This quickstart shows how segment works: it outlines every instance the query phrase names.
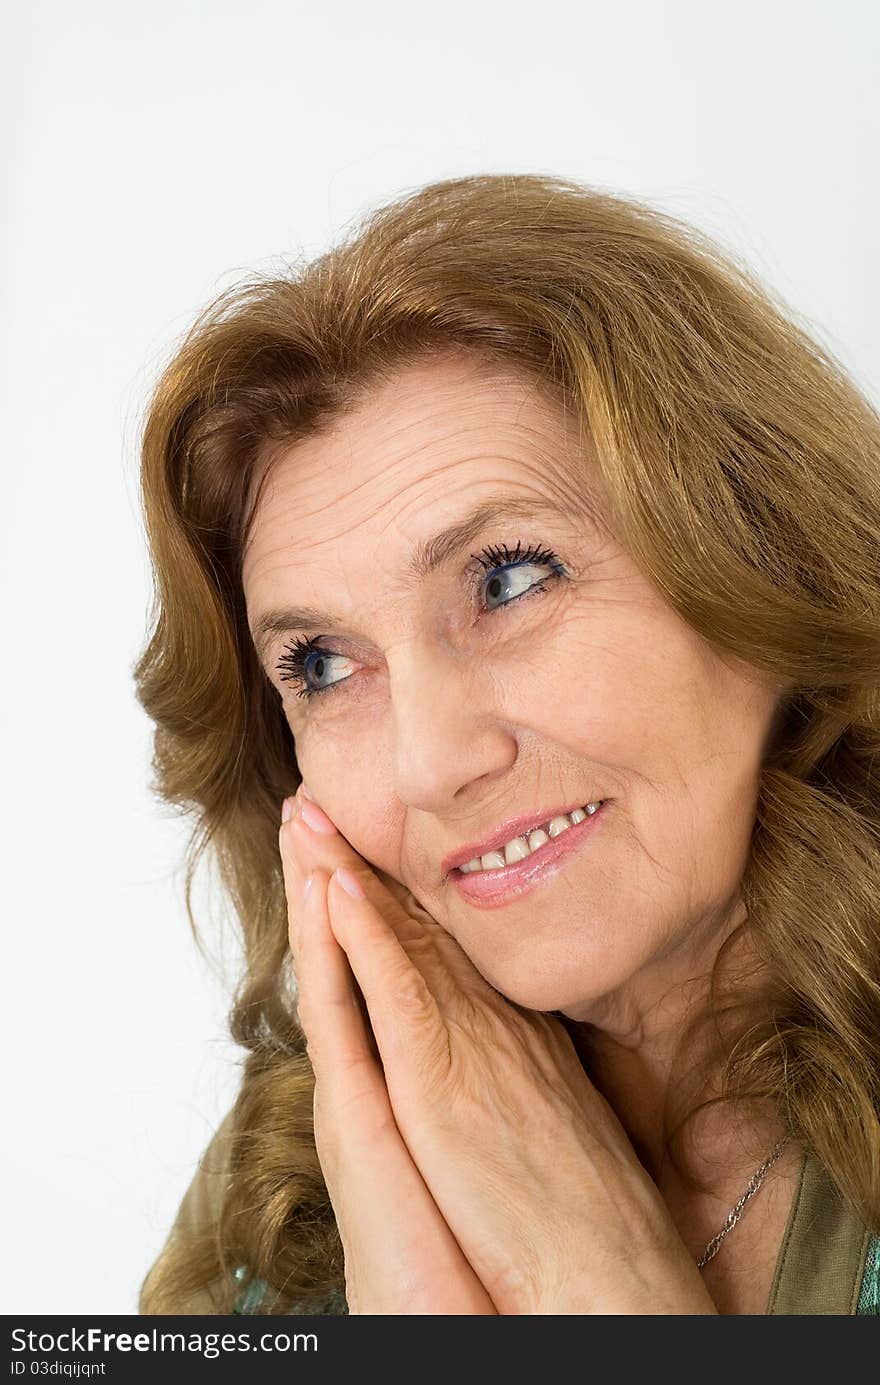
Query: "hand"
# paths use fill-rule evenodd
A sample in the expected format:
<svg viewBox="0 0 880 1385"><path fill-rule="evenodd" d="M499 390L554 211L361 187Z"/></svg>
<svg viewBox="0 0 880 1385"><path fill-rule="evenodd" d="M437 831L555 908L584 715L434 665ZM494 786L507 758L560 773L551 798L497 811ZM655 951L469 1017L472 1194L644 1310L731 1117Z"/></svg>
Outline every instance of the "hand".
<svg viewBox="0 0 880 1385"><path fill-rule="evenodd" d="M464 1256L408 1152L395 1123L381 1067L373 1051L348 961L330 929L327 911L328 872L315 870L307 897L301 897L304 878L295 853L285 848L291 826L282 827L282 856L294 967L299 989L298 1010L315 1076L314 1123L316 1146L344 1249L347 1300L350 1314L496 1314L494 1305Z"/></svg>
<svg viewBox="0 0 880 1385"><path fill-rule="evenodd" d="M654 1183L638 1159L618 1119L584 1072L567 1031L558 1019L510 1003L486 982L454 939L395 881L371 869L338 832L314 833L299 820L292 834L302 870L343 866L362 888L364 898L352 898L334 872L326 888L329 929L342 948L365 1000L369 1022L384 1070L384 1084L395 1124L446 1225L499 1313L656 1314L712 1314L717 1311ZM367 1024L350 1039L349 1063L367 1065Z"/></svg>

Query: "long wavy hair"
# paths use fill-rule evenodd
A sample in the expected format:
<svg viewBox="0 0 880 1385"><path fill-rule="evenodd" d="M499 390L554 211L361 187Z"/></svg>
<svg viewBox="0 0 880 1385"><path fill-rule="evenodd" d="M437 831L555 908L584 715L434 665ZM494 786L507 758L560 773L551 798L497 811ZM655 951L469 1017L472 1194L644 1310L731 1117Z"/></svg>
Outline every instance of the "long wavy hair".
<svg viewBox="0 0 880 1385"><path fill-rule="evenodd" d="M789 1133L815 1154L868 1226L880 1228L880 415L790 308L697 230L643 203L556 177L491 175L442 180L380 206L326 254L280 274L254 274L219 294L182 337L151 395L142 428L142 502L155 579L150 635L134 669L137 697L154 724L154 792L191 819L185 893L191 927L193 873L206 851L218 868L243 938L243 968L228 1016L231 1036L246 1051L232 1122L231 1160L218 1222L197 1242L179 1244L142 1287L141 1312L172 1314L197 1287L223 1281L231 1312L241 1263L275 1291L274 1312L326 1296L344 1282L341 1242L315 1149L312 1112L314 1078L297 1018L277 836L281 800L300 783L294 742L277 694L257 660L246 619L240 564L262 478L280 451L333 425L376 384L425 353L470 352L473 360L518 369L574 412L592 443L609 528L676 612L716 650L745 661L789 688L763 770L742 899L770 978L757 1013L736 1011L714 992L731 935L718 954L709 1009L723 1063L719 1100L772 1102Z"/></svg>

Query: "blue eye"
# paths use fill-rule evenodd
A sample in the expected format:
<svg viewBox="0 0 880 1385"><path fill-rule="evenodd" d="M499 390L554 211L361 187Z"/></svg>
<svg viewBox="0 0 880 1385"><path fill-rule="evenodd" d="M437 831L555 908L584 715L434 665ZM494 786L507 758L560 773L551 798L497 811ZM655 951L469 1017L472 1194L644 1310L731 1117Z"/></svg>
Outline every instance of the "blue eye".
<svg viewBox="0 0 880 1385"><path fill-rule="evenodd" d="M548 583L566 576L567 571L554 552L547 548L528 547L523 549L519 541L513 551L505 545L489 547L472 556L475 567L469 570L474 576L478 567L488 576L479 578L478 586L493 600L503 598L498 606L481 602L481 610L488 614L508 607L523 599L544 592ZM280 681L290 681L302 685L295 695L309 699L333 690L348 681L348 676L317 687L309 682L308 674L320 679L326 675L328 663L334 659L349 662L344 655L322 648L319 637L306 638L297 636L290 644L277 665ZM521 580L528 577L528 568L548 568L551 575L528 582L519 590Z"/></svg>
<svg viewBox="0 0 880 1385"><path fill-rule="evenodd" d="M476 555L472 555L479 566L488 573L501 572L500 576L490 576L483 584L493 597L503 596L512 583L515 588L531 567L545 567L550 569L552 575L527 584L520 590L515 590L512 595L499 606L485 606L488 613L510 605L521 598L544 590L550 580L566 575L566 570L552 550L530 547L521 552L521 546L519 542L513 552L505 545L489 548Z"/></svg>
<svg viewBox="0 0 880 1385"><path fill-rule="evenodd" d="M313 686L308 680L308 672L320 679L326 675L328 662L335 659L347 662L345 656L322 648L318 643L318 637L305 638L297 636L292 642L278 663L279 677L282 681L290 681L302 685L296 696L308 698L331 690L348 679L342 678L322 686Z"/></svg>

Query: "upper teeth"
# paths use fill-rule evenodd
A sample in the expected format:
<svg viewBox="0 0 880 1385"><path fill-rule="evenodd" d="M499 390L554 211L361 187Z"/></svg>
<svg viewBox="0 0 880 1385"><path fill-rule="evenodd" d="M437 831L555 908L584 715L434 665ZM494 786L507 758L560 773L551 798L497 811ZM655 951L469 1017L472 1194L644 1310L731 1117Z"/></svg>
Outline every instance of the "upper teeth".
<svg viewBox="0 0 880 1385"><path fill-rule="evenodd" d="M550 840L596 812L602 801L598 801L575 809L571 813L557 816L542 827L535 828L526 835L514 838L503 847L474 858L459 868L464 873L482 870L500 869L527 856Z"/></svg>

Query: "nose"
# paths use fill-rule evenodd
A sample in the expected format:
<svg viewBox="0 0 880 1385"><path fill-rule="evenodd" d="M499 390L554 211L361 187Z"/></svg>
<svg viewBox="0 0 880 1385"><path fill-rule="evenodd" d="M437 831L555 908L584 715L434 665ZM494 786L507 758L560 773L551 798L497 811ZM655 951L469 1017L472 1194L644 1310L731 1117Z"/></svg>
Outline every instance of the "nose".
<svg viewBox="0 0 880 1385"><path fill-rule="evenodd" d="M507 773L517 757L517 743L512 728L500 717L496 702L498 688L484 674L478 661L454 655L436 643L412 640L388 655L395 785L400 801L426 812L442 814L464 796L469 785Z"/></svg>

